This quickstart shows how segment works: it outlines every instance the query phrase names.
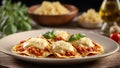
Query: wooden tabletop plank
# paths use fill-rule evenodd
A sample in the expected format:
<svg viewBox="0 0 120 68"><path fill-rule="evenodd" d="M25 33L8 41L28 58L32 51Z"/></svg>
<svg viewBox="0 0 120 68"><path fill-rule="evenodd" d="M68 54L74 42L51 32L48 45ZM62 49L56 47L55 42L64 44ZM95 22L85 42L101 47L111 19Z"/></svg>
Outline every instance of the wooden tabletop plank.
<svg viewBox="0 0 120 68"><path fill-rule="evenodd" d="M120 52L117 52L107 57L99 59L99 60L88 62L84 63L80 63L71 65L67 64L69 65L53 65L41 64L37 64L29 62L24 61L17 59L16 59L1 52L0 53L0 65L6 66L12 68L36 68L41 67L42 68L46 68L50 66L52 67L56 67L59 68L57 67L62 68L63 67L67 68L69 66L71 68L81 68L79 67L84 68L106 68L109 67L107 68L118 66L119 68L120 64Z"/></svg>

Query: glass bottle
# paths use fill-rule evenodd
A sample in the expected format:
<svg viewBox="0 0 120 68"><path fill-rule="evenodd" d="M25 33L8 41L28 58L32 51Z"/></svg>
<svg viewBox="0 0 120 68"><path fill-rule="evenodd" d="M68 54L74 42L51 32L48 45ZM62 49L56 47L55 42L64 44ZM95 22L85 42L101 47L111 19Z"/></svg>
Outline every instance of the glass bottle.
<svg viewBox="0 0 120 68"><path fill-rule="evenodd" d="M100 8L99 13L102 18L104 22L103 26L101 28L102 34L109 36L108 35L110 34L109 30L111 26L115 23L117 23L118 20L120 16L120 4L119 0L103 0L103 2Z"/></svg>

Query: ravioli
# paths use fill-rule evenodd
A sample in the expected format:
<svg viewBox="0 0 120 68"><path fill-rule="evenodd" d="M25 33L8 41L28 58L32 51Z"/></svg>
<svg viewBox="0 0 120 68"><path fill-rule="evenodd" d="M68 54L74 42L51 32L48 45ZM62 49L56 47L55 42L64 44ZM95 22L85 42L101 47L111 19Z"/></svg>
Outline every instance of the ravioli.
<svg viewBox="0 0 120 68"><path fill-rule="evenodd" d="M86 37L83 38L79 39L81 40L78 40L71 42L72 44L80 55L84 57L87 56L95 55L100 54L103 52L103 47L99 44L95 42L94 42L90 39Z"/></svg>
<svg viewBox="0 0 120 68"><path fill-rule="evenodd" d="M57 41L57 40L61 40L68 41L68 40L70 36L70 34L69 33L65 31L58 30L54 32L55 36L54 40Z"/></svg>
<svg viewBox="0 0 120 68"><path fill-rule="evenodd" d="M14 46L12 51L18 54L23 55L34 57L46 57L50 55L52 53L49 51L50 47L49 44L47 40L42 38L31 38L23 42L21 42L15 46Z"/></svg>
<svg viewBox="0 0 120 68"><path fill-rule="evenodd" d="M21 41L12 48L12 52L19 55L32 57L41 58L47 58L51 57L58 58L79 58L83 57L96 55L101 54L104 52L104 48L98 43L92 40L86 36L85 36L82 34L71 34L65 31L59 30L55 30L57 31L51 31L44 33L46 34L41 34L37 37L29 38L25 40Z"/></svg>
<svg viewBox="0 0 120 68"><path fill-rule="evenodd" d="M63 41L63 40L55 42L52 44L52 49L51 47L53 54L55 54L57 57L62 58L75 57L77 56L75 48L73 47L71 43Z"/></svg>

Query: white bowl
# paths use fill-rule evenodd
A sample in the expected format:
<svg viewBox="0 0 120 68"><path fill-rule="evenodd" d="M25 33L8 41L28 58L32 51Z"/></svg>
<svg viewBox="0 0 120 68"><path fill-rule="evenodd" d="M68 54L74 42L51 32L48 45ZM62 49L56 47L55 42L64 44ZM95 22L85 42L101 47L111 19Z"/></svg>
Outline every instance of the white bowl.
<svg viewBox="0 0 120 68"><path fill-rule="evenodd" d="M96 23L84 22L78 22L79 25L86 28L100 28L102 24L103 23Z"/></svg>

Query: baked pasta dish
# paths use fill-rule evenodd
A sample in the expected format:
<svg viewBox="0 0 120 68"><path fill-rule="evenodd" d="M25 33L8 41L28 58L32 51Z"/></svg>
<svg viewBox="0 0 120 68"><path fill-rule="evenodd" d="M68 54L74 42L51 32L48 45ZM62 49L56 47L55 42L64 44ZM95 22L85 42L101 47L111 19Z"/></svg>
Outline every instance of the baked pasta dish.
<svg viewBox="0 0 120 68"><path fill-rule="evenodd" d="M43 34L41 34L37 37L32 37L21 41L17 44L13 46L12 51L14 53L19 55L32 57L41 58L50 58L48 57L57 58L79 58L89 56L97 55L103 53L104 51L103 47L98 43L92 40L83 34L72 34L65 31L60 30L56 30L54 31L50 31Z"/></svg>

